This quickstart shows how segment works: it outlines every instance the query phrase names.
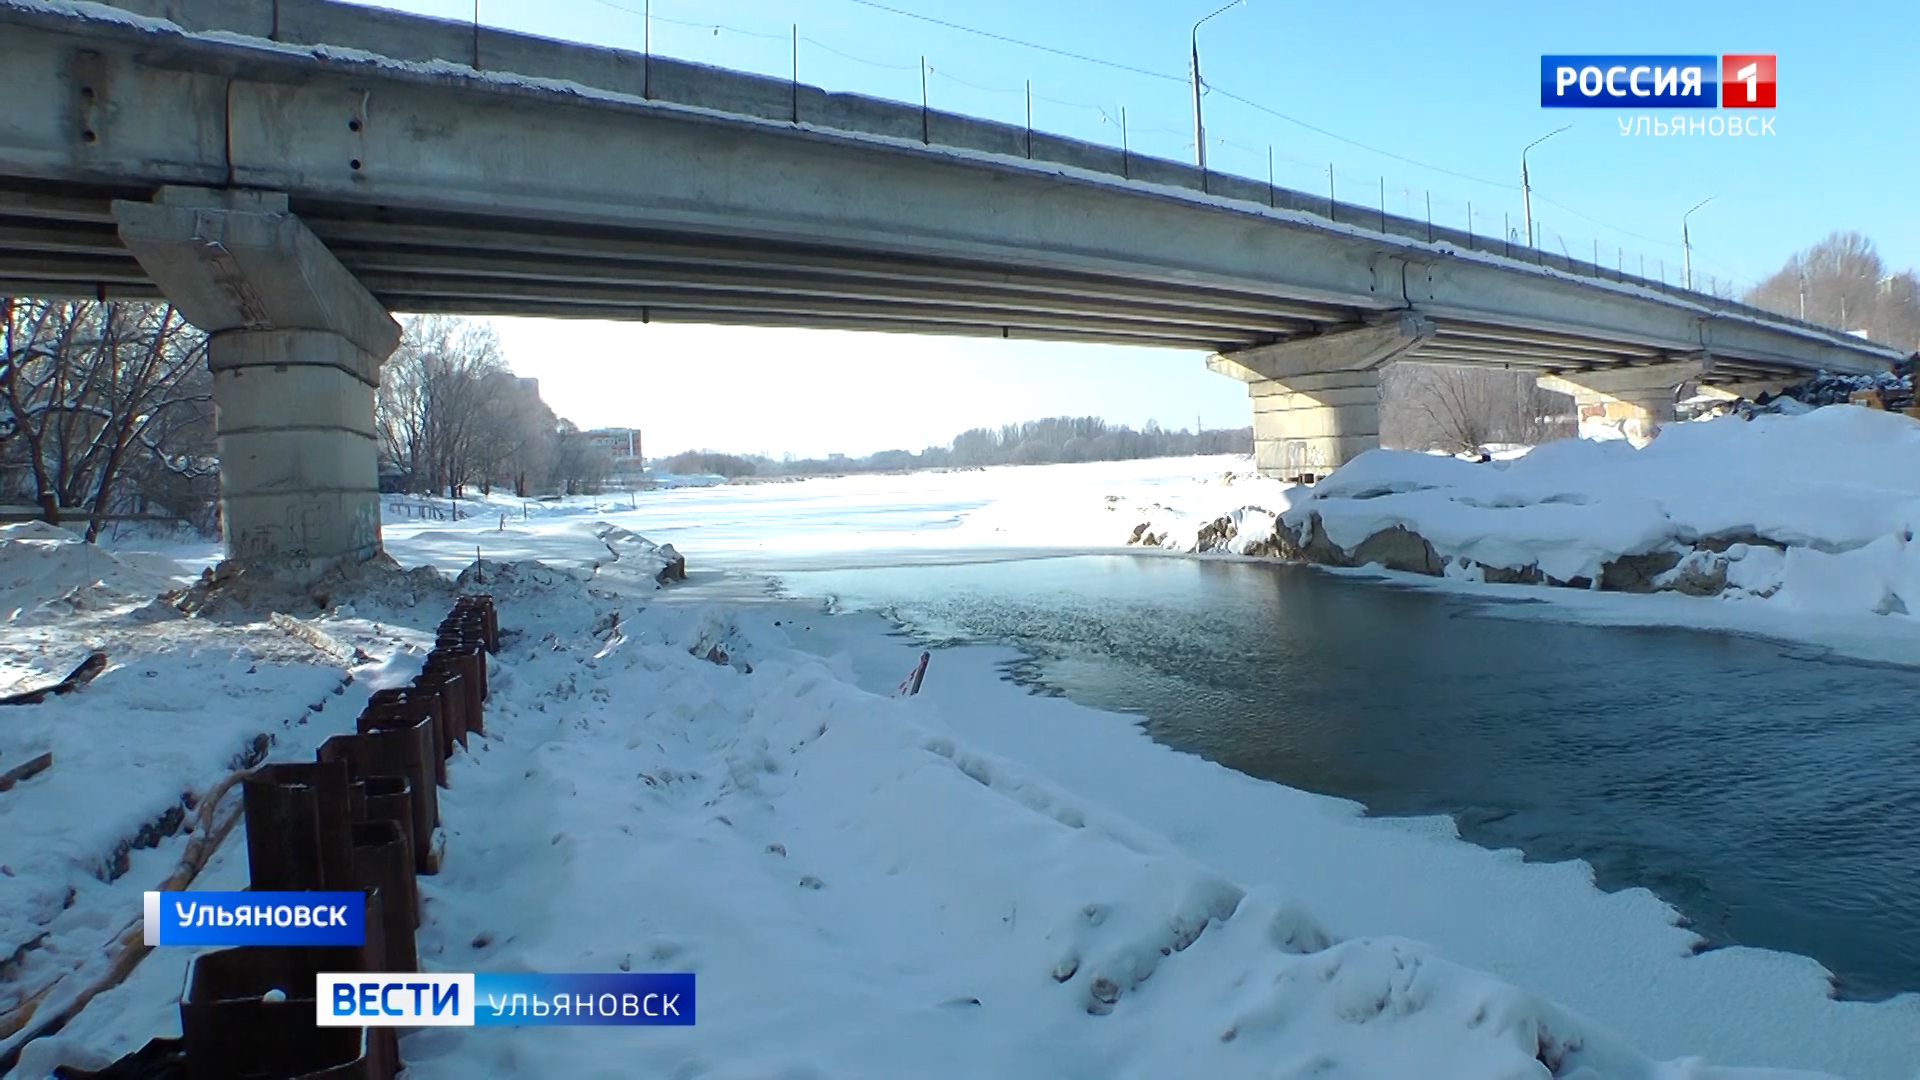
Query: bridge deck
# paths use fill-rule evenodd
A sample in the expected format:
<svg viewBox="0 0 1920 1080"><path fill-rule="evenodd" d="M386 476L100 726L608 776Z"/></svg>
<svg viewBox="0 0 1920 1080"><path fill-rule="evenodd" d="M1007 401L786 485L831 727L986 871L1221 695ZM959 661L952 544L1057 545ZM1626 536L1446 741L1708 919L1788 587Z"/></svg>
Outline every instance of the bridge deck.
<svg viewBox="0 0 1920 1080"><path fill-rule="evenodd" d="M146 198L163 182L287 190L293 209L378 298L396 310L829 327L1124 343L1228 351L1361 322L1390 309L1415 307L1439 326L1417 359L1566 373L1709 354L1712 382L1741 382L1814 369L1885 370L1899 354L1821 327L1535 252L1536 263L1480 251L1488 240L1234 178L996 125L671 61L488 31L482 48L531 80L449 66L474 39L468 26L310 0L281 0L281 38L343 46L386 44L407 63L74 15L30 0L0 0L0 96L20 104L0 119L0 292L151 297L155 289L119 242L108 208L111 198ZM243 21L267 7L210 0L121 0L121 5L261 34ZM637 71L651 100L631 94Z"/></svg>

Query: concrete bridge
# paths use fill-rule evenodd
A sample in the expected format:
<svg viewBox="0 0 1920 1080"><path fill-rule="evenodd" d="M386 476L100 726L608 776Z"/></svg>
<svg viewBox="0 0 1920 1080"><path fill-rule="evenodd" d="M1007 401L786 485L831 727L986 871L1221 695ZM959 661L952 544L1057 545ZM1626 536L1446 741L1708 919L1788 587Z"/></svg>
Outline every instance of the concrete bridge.
<svg viewBox="0 0 1920 1080"><path fill-rule="evenodd" d="M56 0L0 1L0 294L167 298L210 336L230 556L302 571L379 550L372 402L381 364L399 340L391 311L691 321L1086 341L1212 350L1209 366L1249 384L1260 469L1274 476L1322 474L1378 442L1378 369L1394 359L1527 370L1649 427L1667 416L1682 384L1746 390L1824 371L1887 371L1900 354L1841 333L1582 263L1355 206L1041 132L697 65L317 0L116 0L114 8Z"/></svg>

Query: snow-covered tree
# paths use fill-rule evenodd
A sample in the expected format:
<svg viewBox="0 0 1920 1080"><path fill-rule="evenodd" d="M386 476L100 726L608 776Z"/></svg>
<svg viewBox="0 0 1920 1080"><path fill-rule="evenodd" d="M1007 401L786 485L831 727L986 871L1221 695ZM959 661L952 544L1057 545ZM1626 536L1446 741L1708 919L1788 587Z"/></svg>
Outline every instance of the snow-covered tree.
<svg viewBox="0 0 1920 1080"><path fill-rule="evenodd" d="M57 525L68 516L85 516L87 540L95 540L110 515L158 503L180 518L201 519L214 494L210 380L205 361L205 338L168 305L138 302L50 301L0 299L4 336L0 367L0 441L17 477L12 486L39 506L44 520Z"/></svg>

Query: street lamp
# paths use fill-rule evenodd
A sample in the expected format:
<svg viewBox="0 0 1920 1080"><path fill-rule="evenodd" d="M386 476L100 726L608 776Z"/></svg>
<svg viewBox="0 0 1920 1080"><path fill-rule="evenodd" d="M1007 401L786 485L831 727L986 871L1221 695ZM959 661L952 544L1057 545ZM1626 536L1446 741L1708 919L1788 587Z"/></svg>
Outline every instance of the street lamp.
<svg viewBox="0 0 1920 1080"><path fill-rule="evenodd" d="M1202 24L1234 7L1244 4L1247 0L1230 0L1232 1L1194 23L1190 37L1191 51L1191 76L1194 112L1194 126L1196 145L1196 164L1203 172L1206 168L1205 142L1201 100L1202 90L1202 81L1197 44L1197 31Z"/></svg>
<svg viewBox="0 0 1920 1080"><path fill-rule="evenodd" d="M1530 183L1526 155L1529 150L1556 135L1570 129L1573 125L1569 124L1535 140L1522 150L1522 174L1523 210L1526 220L1526 232L1527 244L1530 249L1534 246L1533 223L1530 204Z"/></svg>
<svg viewBox="0 0 1920 1080"><path fill-rule="evenodd" d="M1710 196L1693 207L1683 215L1683 257L1684 263L1683 276L1684 286L1687 290L1692 291L1690 253L1690 237L1687 224L1687 219L1691 214L1706 205L1713 200L1714 196Z"/></svg>

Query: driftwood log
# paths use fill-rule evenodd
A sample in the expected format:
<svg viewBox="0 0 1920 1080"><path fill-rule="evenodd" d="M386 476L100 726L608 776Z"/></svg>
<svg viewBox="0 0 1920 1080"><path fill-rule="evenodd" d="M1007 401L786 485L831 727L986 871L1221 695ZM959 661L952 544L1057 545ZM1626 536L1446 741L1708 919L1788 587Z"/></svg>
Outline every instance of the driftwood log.
<svg viewBox="0 0 1920 1080"><path fill-rule="evenodd" d="M41 704L49 696L67 694L88 684L104 670L108 663L107 654L97 651L92 653L78 666L60 682L34 690L0 696L0 705L22 705Z"/></svg>
<svg viewBox="0 0 1920 1080"><path fill-rule="evenodd" d="M36 775L48 768L52 763L52 755L50 751L40 753L27 761L0 774L0 792L10 790L20 782Z"/></svg>

